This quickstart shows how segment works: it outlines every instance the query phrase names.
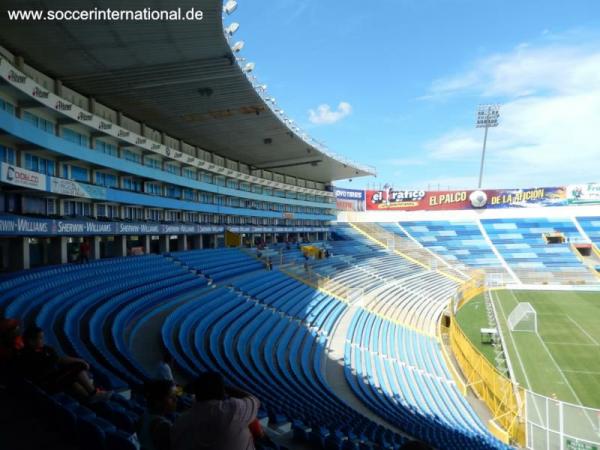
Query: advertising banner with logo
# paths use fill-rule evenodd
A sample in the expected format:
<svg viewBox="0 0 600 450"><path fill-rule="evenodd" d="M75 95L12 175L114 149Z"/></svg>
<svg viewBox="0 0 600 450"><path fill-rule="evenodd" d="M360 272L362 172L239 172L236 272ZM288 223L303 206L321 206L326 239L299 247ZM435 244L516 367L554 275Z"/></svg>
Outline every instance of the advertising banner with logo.
<svg viewBox="0 0 600 450"><path fill-rule="evenodd" d="M470 207L469 195L472 191L434 191L412 190L400 190L387 189L383 190L366 190L366 202L367 210L402 210L406 211L427 210L448 210L465 209Z"/></svg>
<svg viewBox="0 0 600 450"><path fill-rule="evenodd" d="M102 235L161 235L223 233L226 228L219 225L180 224L166 224L135 222L131 223L70 219L50 219L9 214L0 214L0 236L79 236ZM328 231L327 227L227 227L231 232L321 232Z"/></svg>
<svg viewBox="0 0 600 450"><path fill-rule="evenodd" d="M46 176L42 174L5 163L1 163L0 172L0 181L17 186L40 190L46 190Z"/></svg>
<svg viewBox="0 0 600 450"><path fill-rule="evenodd" d="M487 201L485 206L488 208L525 208L555 206L564 206L567 204L566 189L563 187L542 187L540 188L517 189L507 190L486 190Z"/></svg>
<svg viewBox="0 0 600 450"><path fill-rule="evenodd" d="M385 189L381 190L365 190L366 208L368 210L416 210L423 209L423 200L426 194L426 191L412 190L402 190Z"/></svg>
<svg viewBox="0 0 600 450"><path fill-rule="evenodd" d="M338 210L343 211L365 211L365 191L352 189L335 188L334 191L336 198L336 206Z"/></svg>
<svg viewBox="0 0 600 450"><path fill-rule="evenodd" d="M543 187L541 188L490 190L420 191L416 190L396 190L390 189L365 191L366 197L366 210L393 210L416 211L457 210L487 208L522 208L556 206L563 206L568 204L566 187ZM592 202L595 194L599 197L596 201L600 202L600 185L591 185L580 197ZM598 191L594 194L594 187L598 187ZM585 203L581 199L579 203Z"/></svg>
<svg viewBox="0 0 600 450"><path fill-rule="evenodd" d="M50 180L50 191L54 193L78 197L97 199L105 200L107 197L107 192L106 188L78 182L61 178L51 177Z"/></svg>
<svg viewBox="0 0 600 450"><path fill-rule="evenodd" d="M587 183L585 184L570 185L566 187L567 201L570 204L600 204L600 183Z"/></svg>

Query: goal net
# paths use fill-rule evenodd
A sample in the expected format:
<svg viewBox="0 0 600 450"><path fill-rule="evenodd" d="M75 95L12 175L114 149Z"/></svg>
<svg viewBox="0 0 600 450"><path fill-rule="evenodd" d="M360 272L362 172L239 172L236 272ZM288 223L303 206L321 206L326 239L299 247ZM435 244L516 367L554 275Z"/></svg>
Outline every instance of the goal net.
<svg viewBox="0 0 600 450"><path fill-rule="evenodd" d="M537 315L535 310L530 303L524 303L522 302L517 305L510 314L508 318L508 324L510 331L524 331L538 333L537 320Z"/></svg>

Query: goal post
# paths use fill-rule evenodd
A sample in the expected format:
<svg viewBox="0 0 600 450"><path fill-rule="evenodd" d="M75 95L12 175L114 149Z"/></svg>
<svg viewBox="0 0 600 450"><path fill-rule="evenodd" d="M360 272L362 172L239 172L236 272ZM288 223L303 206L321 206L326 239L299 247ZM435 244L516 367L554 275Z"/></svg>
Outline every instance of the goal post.
<svg viewBox="0 0 600 450"><path fill-rule="evenodd" d="M538 328L537 313L530 303L522 302L515 307L509 315L507 323L511 332L514 331L521 331L538 333Z"/></svg>

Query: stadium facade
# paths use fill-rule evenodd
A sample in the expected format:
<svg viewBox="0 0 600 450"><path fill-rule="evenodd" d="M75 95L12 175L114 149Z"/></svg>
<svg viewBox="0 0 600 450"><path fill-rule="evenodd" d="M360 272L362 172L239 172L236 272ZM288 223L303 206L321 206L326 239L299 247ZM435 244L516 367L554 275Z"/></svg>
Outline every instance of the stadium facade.
<svg viewBox="0 0 600 450"><path fill-rule="evenodd" d="M0 243L2 267L13 269L68 262L84 237L90 239L93 258L123 256L132 251L154 252L223 246L226 233L237 235L247 242L292 239L324 239L329 222L335 219L335 202L331 181L374 172L337 157L303 136L255 88L249 74L237 62L222 24L222 2L202 1L204 16L202 23L144 21L127 24L96 22L9 21L2 16L0 58L0 197ZM87 5L77 3L78 10Z"/></svg>

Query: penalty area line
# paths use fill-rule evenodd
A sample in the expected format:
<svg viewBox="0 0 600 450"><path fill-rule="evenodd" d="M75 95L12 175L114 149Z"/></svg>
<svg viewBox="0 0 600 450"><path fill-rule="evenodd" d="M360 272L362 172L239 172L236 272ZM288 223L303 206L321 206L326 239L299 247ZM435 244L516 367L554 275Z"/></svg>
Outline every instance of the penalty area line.
<svg viewBox="0 0 600 450"><path fill-rule="evenodd" d="M579 330L587 336L596 346L600 346L600 343L592 336L576 321L568 315L566 315L567 318L577 326Z"/></svg>

